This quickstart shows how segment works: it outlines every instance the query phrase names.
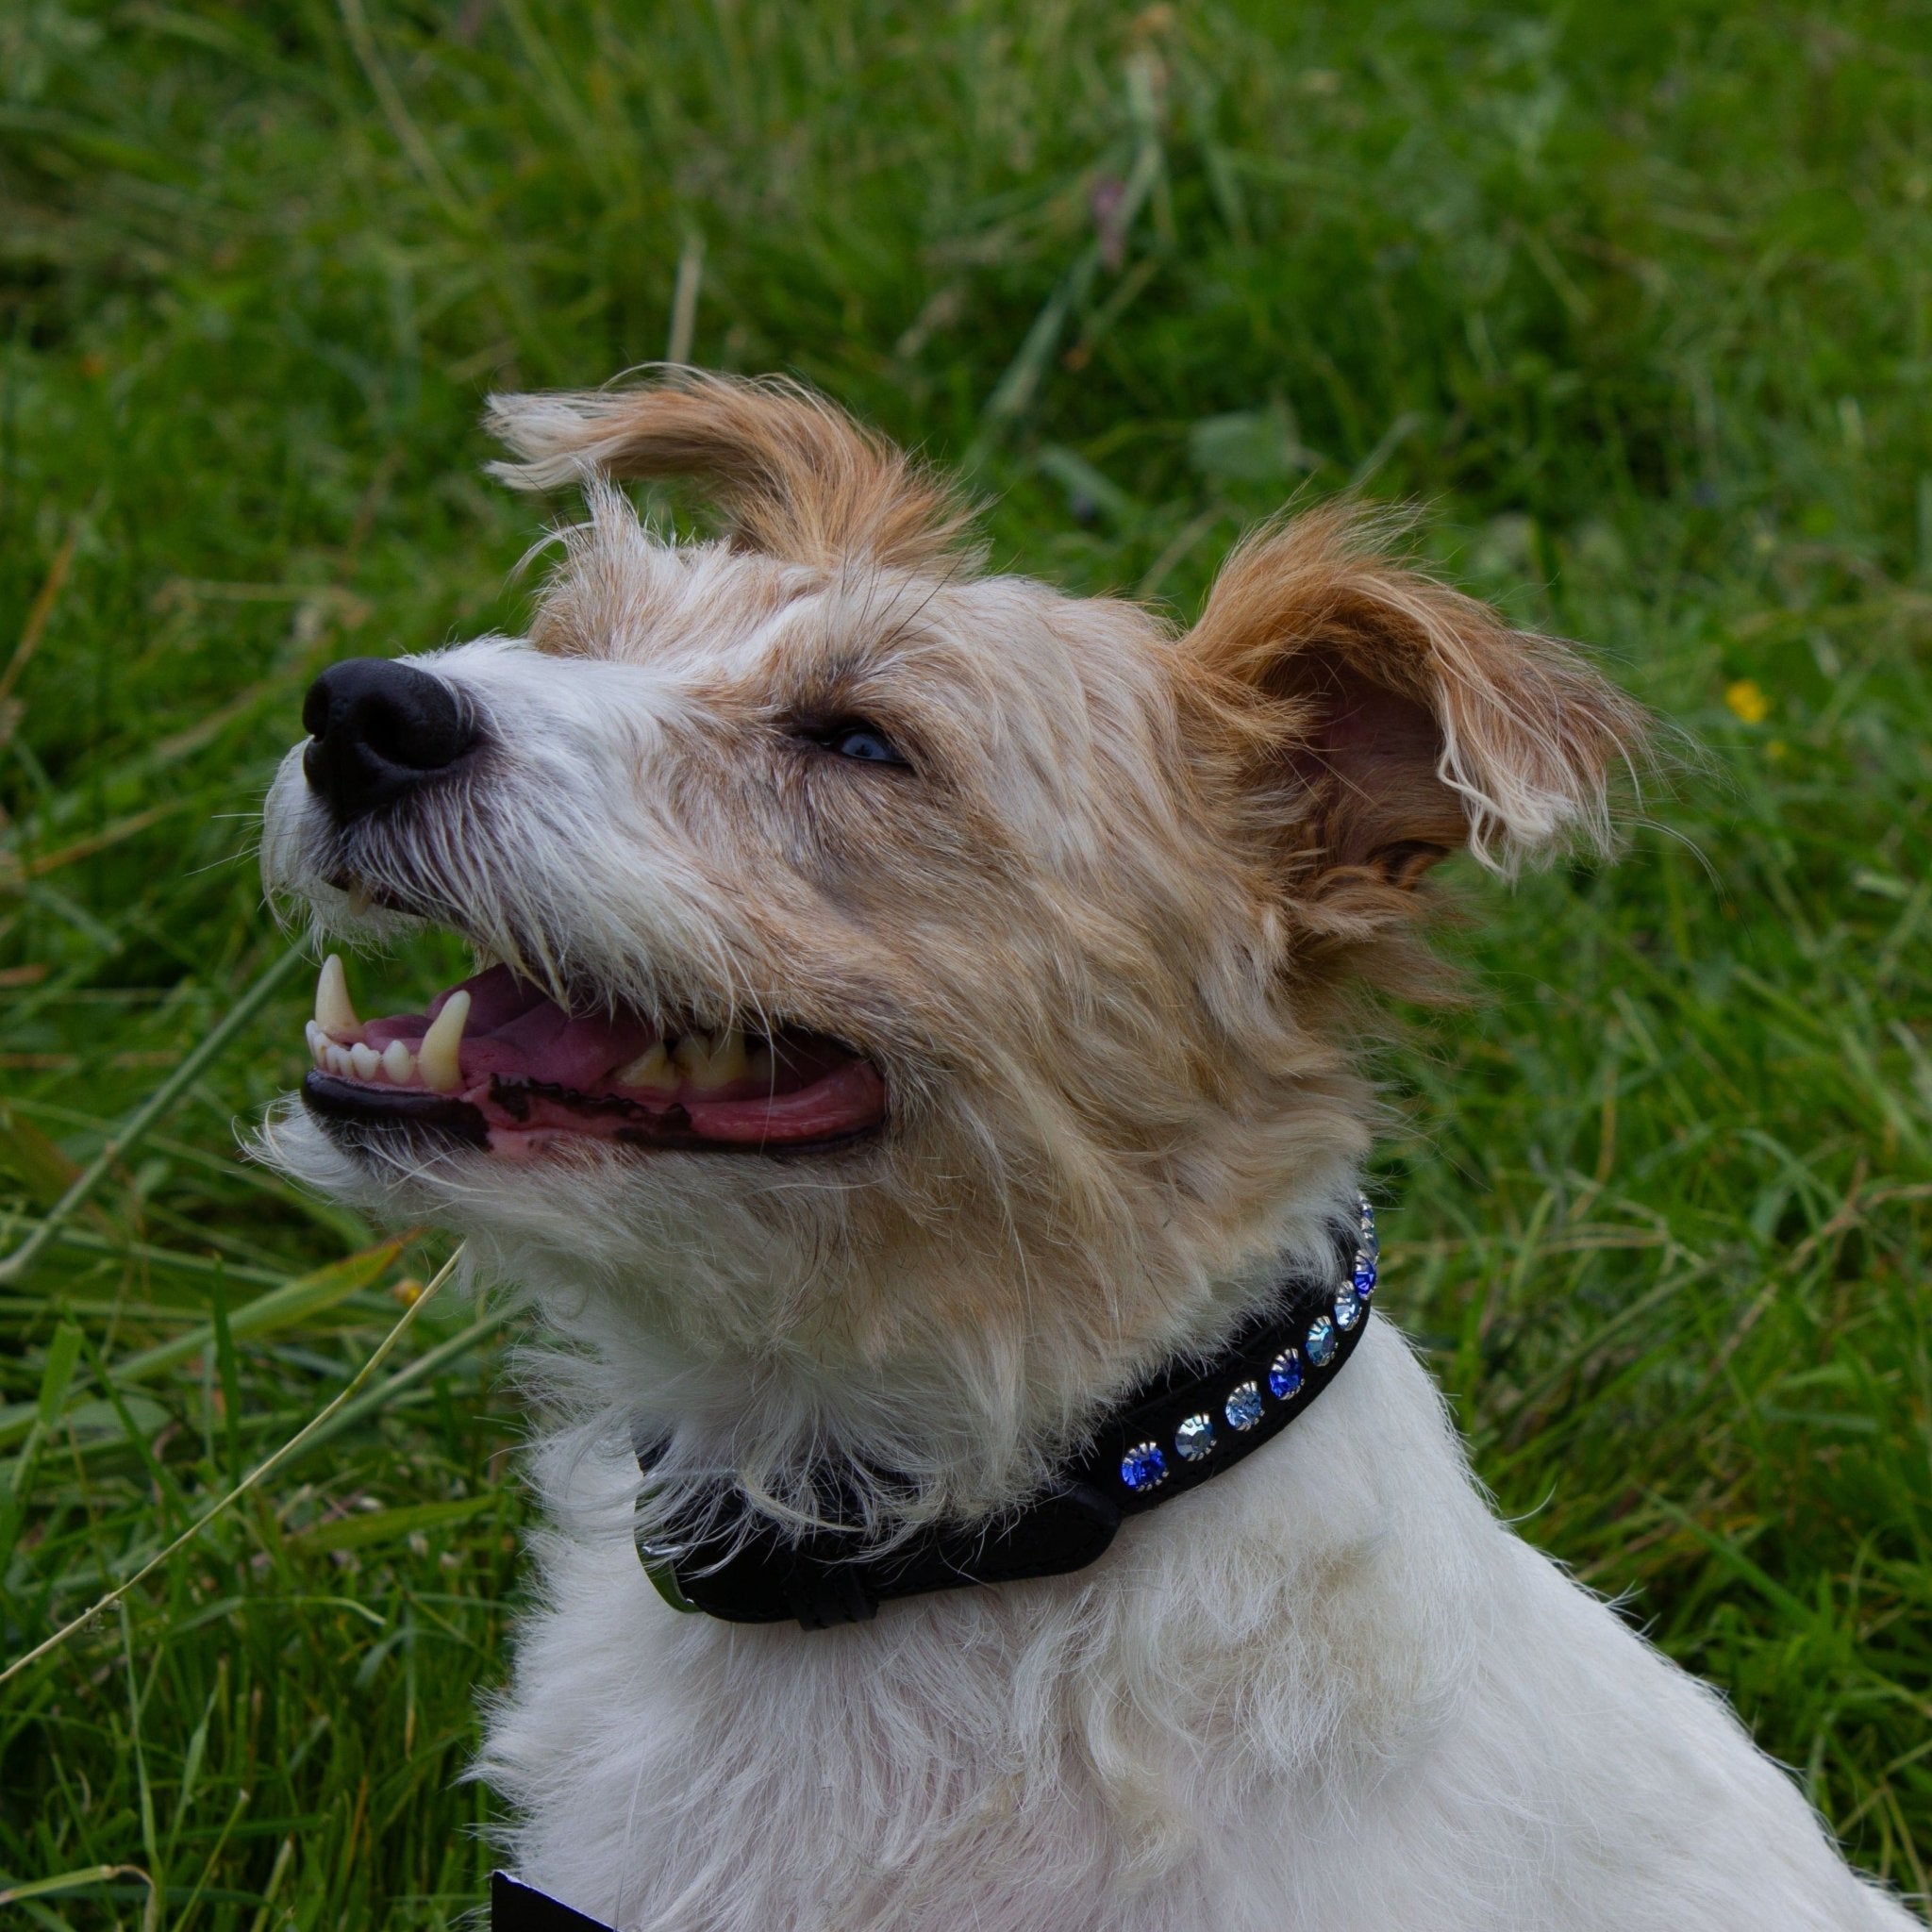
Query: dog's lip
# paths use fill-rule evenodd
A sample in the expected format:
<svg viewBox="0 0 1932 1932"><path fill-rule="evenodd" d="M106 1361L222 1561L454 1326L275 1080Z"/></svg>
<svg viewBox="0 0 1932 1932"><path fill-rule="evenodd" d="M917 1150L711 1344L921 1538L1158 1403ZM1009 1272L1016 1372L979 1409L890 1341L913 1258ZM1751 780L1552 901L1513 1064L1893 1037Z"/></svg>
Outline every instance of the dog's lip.
<svg viewBox="0 0 1932 1932"><path fill-rule="evenodd" d="M365 878L342 869L326 877L322 883L348 898L351 913L358 917L372 908L401 914L413 919L425 920L433 917L423 906L384 884Z"/></svg>
<svg viewBox="0 0 1932 1932"><path fill-rule="evenodd" d="M846 1142L883 1126L887 1110L884 1080L865 1056L824 1034L791 1025L765 1034L701 1030L688 1024L667 1024L619 1003L573 1011L504 966L491 967L439 995L426 1011L362 1021L354 1013L340 959L325 962L308 1038L315 1067L303 1087L304 1103L327 1125L368 1133L393 1129L518 1156L565 1141L593 1140L627 1146L799 1151Z"/></svg>
<svg viewBox="0 0 1932 1932"><path fill-rule="evenodd" d="M837 1151L871 1140L884 1120L806 1134L795 1120L788 1135L765 1131L753 1140L719 1134L715 1113L707 1132L679 1106L616 1116L599 1114L597 1126L524 1114L525 1096L511 1094L516 1112L508 1111L498 1095L479 1103L464 1097L378 1088L356 1080L312 1070L305 1077L300 1093L305 1106L327 1129L352 1144L367 1145L376 1139L393 1139L485 1151L499 1158L527 1159L570 1143L604 1143L622 1150L754 1154L766 1158L810 1156ZM535 1100L568 1108L573 1100L534 1095ZM853 1063L869 1074L865 1062Z"/></svg>

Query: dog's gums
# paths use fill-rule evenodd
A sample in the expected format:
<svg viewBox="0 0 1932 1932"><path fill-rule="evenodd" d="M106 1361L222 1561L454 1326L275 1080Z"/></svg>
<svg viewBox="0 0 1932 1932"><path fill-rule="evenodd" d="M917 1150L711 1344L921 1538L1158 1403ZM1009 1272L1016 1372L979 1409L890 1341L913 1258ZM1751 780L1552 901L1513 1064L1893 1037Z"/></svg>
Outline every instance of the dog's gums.
<svg viewBox="0 0 1932 1932"><path fill-rule="evenodd" d="M324 1124L357 1139L386 1130L483 1147L499 1156L523 1158L565 1141L597 1140L640 1148L796 1151L845 1141L881 1125L887 1108L884 1084L871 1064L832 1040L787 1027L767 1038L734 1029L709 1033L692 1025L675 1030L627 1008L574 1013L500 964L439 995L426 1012L360 1021L351 1002L341 959L332 954L323 965L307 1038L314 1067L302 1089L306 1105Z"/></svg>

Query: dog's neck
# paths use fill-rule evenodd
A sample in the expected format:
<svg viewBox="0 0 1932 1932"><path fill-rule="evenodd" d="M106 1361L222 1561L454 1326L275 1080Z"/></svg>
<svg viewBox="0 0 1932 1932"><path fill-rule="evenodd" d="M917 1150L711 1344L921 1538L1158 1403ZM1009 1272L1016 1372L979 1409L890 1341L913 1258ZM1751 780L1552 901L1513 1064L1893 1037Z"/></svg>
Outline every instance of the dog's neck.
<svg viewBox="0 0 1932 1932"><path fill-rule="evenodd" d="M662 1267L589 1253L503 1252L483 1257L489 1273L521 1281L550 1329L569 1345L530 1361L532 1388L546 1414L545 1457L650 1440L667 1444L654 1473L666 1518L734 1481L775 1518L807 1527L819 1521L827 1459L859 1473L846 1502L869 1539L997 1513L1040 1493L1108 1410L1174 1359L1206 1360L1277 1293L1285 1278L1332 1275L1338 1229L1355 1221L1357 1195L1345 1158L1307 1173L1236 1235L1183 1239L1149 1209L1143 1247L1126 1262L1039 1246L1009 1264L971 1230L922 1243L889 1260L859 1257L873 1279L850 1284L821 1257L790 1253L782 1230L749 1229L741 1241L667 1249ZM830 1331L856 1300L884 1301L878 1278L890 1267L903 1324L858 1337Z"/></svg>
<svg viewBox="0 0 1932 1932"><path fill-rule="evenodd" d="M847 1501L864 1488L854 1466L827 1457L814 1477L828 1526L805 1533L768 1513L737 1483L718 1482L708 1498L689 1498L669 1524L649 1503L666 1439L641 1442L641 1556L655 1585L674 1607L737 1623L795 1622L808 1631L871 1620L884 1601L985 1584L1015 1583L1083 1569L1106 1552L1125 1515L1144 1513L1235 1467L1299 1419L1341 1373L1366 1324L1377 1276L1378 1243L1373 1209L1359 1197L1354 1214L1334 1227L1331 1265L1313 1274L1285 1274L1272 1297L1208 1355L1175 1357L1100 1415L1084 1448L1066 1461L1040 1495L991 1517L945 1523L869 1543Z"/></svg>

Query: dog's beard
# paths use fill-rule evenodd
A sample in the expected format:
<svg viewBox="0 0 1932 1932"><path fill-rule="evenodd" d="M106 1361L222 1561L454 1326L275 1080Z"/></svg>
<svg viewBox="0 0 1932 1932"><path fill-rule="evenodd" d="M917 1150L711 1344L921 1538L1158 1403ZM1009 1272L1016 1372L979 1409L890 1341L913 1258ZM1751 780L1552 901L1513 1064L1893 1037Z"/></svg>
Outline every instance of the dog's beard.
<svg viewBox="0 0 1932 1932"><path fill-rule="evenodd" d="M930 1296L935 1308L964 1292L936 1248L929 1270L914 1279L876 1267L864 1230L877 1203L853 1176L835 1183L798 1172L744 1174L740 1189L721 1191L716 1157L655 1155L645 1167L591 1143L507 1174L476 1152L423 1149L391 1138L361 1151L343 1146L297 1105L283 1103L258 1132L255 1150L287 1175L391 1224L436 1223L464 1237L464 1285L541 1318L543 1343L513 1351L509 1372L524 1399L546 1417L546 1458L564 1466L587 1455L624 1457L647 1438L664 1442L644 1504L653 1520L704 1524L724 1484L755 1497L764 1513L805 1529L824 1522L828 1463L848 1473L839 1494L839 1523L865 1540L888 1542L943 1514L983 1510L1037 1486L1049 1473L1060 1441L1026 1424L1041 1392L1025 1389L1001 1330L952 1324L937 1333L885 1311ZM569 1494L573 1483L545 1476L544 1489Z"/></svg>

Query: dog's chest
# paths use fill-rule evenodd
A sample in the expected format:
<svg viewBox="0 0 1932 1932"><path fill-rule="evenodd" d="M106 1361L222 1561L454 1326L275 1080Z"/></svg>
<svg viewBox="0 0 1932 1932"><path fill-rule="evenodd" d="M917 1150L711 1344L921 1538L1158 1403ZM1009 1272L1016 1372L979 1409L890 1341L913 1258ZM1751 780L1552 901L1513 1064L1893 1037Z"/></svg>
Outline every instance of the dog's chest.
<svg viewBox="0 0 1932 1932"><path fill-rule="evenodd" d="M873 1624L815 1634L677 1616L652 1591L623 1531L635 1469L577 1463L569 1503L601 1509L603 1528L544 1541L545 1610L523 1629L513 1690L493 1711L480 1770L519 1816L512 1858L526 1880L625 1932L1158 1932L1209 1924L1218 1932L1732 1932L1742 1924L1836 1932L1909 1923L1854 1881L1792 1783L1757 1752L1723 1706L1489 1516L1434 1394L1397 1339L1372 1335L1337 1393L1264 1457L1125 1531L1102 1562L1075 1576L891 1604Z"/></svg>
<svg viewBox="0 0 1932 1932"><path fill-rule="evenodd" d="M608 1564L600 1615L573 1622L567 1601L526 1633L515 1696L491 1727L487 1770L528 1820L518 1853L525 1875L615 1924L715 1927L808 1923L815 1905L841 1926L955 1924L965 1901L980 1927L1112 1926L1097 1901L1116 1894L1121 1844L1140 1840L1151 1852L1166 1832L1143 1747L1076 1696L1082 1641L1073 1620L1053 1620L1017 1646L979 1618L933 1618L898 1610L876 1625L816 1635L673 1621L647 1587ZM1111 1752L1141 1766L1126 1785L1149 1784L1144 1818L1131 1818L1135 1798L1095 1762ZM555 1582L590 1582L583 1571L605 1560L585 1551L558 1566Z"/></svg>
<svg viewBox="0 0 1932 1932"><path fill-rule="evenodd" d="M623 1927L877 1926L1117 1932L1190 1924L1246 1926L1249 1902L1281 1898L1279 1883L1246 1869L1287 1807L1315 1815L1340 1738L1392 1748L1383 1714L1415 1710L1414 1686L1385 1683L1373 1662L1410 1648L1393 1635L1374 1642L1368 1598L1343 1587L1332 1620L1250 1610L1243 1641L1206 1607L1189 1540L1152 1520L1105 1570L1007 1591L966 1591L889 1607L874 1624L820 1633L729 1626L667 1610L620 1538L556 1542L545 1560L551 1607L523 1633L515 1690L492 1723L483 1771L525 1819L515 1852L525 1877Z"/></svg>

